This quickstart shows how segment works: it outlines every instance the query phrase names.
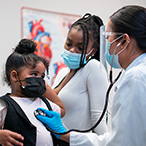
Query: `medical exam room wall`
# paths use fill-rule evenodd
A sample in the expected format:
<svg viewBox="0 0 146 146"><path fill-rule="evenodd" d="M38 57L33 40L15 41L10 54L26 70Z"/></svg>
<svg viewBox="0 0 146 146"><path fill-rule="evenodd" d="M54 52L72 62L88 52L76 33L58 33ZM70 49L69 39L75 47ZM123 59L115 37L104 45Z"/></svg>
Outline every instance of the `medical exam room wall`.
<svg viewBox="0 0 146 146"><path fill-rule="evenodd" d="M6 59L11 52L12 52L12 48L14 48L21 38L21 9L22 7L26 7L55 12L65 13L79 15L83 15L87 12L100 16L103 20L105 24L107 23L109 19L108 19L111 14L122 6L132 4L137 4L146 7L146 0L71 0L73 1L65 0L0 0L0 96L6 93L6 92L10 92L10 88L7 87L7 85L3 85L2 76L3 76L4 66ZM114 94L113 88L112 91L110 95L109 107L109 111L110 113L110 108L112 104L112 98ZM119 70L114 70L114 75L115 77Z"/></svg>

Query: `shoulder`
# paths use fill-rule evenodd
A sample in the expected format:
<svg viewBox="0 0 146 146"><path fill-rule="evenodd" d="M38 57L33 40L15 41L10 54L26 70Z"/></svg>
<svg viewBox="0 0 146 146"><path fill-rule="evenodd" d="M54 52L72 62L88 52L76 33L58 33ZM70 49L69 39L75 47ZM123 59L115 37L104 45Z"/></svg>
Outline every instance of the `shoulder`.
<svg viewBox="0 0 146 146"><path fill-rule="evenodd" d="M0 96L0 99L4 98L8 98L10 94L11 93L7 93L4 95Z"/></svg>
<svg viewBox="0 0 146 146"><path fill-rule="evenodd" d="M145 81L146 81L146 55L145 53L135 59L128 67L125 71L126 72L125 75L126 79L139 79Z"/></svg>
<svg viewBox="0 0 146 146"><path fill-rule="evenodd" d="M87 72L91 72L97 74L98 73L104 75L108 76L107 75L107 73L104 66L102 65L103 64L98 61L99 60L94 59L91 59L84 67L84 68Z"/></svg>
<svg viewBox="0 0 146 146"><path fill-rule="evenodd" d="M10 95L10 93L6 93L6 94L1 96L0 98L0 102L7 104L9 104L9 102L7 102L12 100L9 95Z"/></svg>
<svg viewBox="0 0 146 146"><path fill-rule="evenodd" d="M51 88L53 89L60 83L62 79L66 76L70 69L67 67L65 67L61 69L56 76L53 84Z"/></svg>
<svg viewBox="0 0 146 146"><path fill-rule="evenodd" d="M60 70L58 73L58 75L64 73L64 74L69 72L70 69L68 67L64 67L61 69Z"/></svg>
<svg viewBox="0 0 146 146"><path fill-rule="evenodd" d="M145 82L146 84L146 68L145 70L146 66L146 65L140 65L142 64L138 65L130 69L126 72L126 79L128 79L135 80L133 79L141 80L141 82Z"/></svg>
<svg viewBox="0 0 146 146"><path fill-rule="evenodd" d="M6 106L4 102L4 100L3 102L0 98L0 111L4 109Z"/></svg>
<svg viewBox="0 0 146 146"><path fill-rule="evenodd" d="M136 88L140 87L140 88L144 87L145 89L146 85L146 66L144 66L140 64L136 66L135 66L124 72L123 76L119 79L118 83L117 83L119 87L118 88L122 87L122 88L126 87L127 88L129 87L131 91L131 88Z"/></svg>
<svg viewBox="0 0 146 146"><path fill-rule="evenodd" d="M99 61L95 59L91 59L86 65L86 67L89 67L94 66L99 67L100 66L100 62Z"/></svg>

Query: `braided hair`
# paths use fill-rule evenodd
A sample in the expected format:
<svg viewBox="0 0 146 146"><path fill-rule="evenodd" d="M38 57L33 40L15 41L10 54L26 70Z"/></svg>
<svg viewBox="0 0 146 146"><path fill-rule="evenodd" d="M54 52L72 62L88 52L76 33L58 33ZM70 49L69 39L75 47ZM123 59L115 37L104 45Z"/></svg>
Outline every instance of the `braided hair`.
<svg viewBox="0 0 146 146"><path fill-rule="evenodd" d="M71 29L77 27L75 26L79 26L79 28L83 30L83 47L81 57L80 63L80 67L83 67L84 65L84 63L83 63L86 56L86 53L89 41L89 38L93 40L94 42L94 43L93 47L97 48L97 50L94 56L91 57L94 58L98 60L99 60L100 54L100 26L104 25L103 24L102 20L97 16L89 14L91 13L86 13L83 17L77 20L77 21L73 23L70 29L71 31Z"/></svg>

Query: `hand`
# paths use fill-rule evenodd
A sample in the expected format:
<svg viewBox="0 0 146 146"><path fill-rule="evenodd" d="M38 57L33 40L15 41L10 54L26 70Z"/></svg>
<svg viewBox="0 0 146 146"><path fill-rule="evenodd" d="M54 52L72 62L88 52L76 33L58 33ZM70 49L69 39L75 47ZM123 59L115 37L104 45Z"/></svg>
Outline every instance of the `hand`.
<svg viewBox="0 0 146 146"><path fill-rule="evenodd" d="M37 117L38 119L45 124L50 127L53 131L57 132L62 133L67 131L64 127L62 123L60 114L56 112L47 110L42 108L38 108L37 110L42 110L46 115L47 116L37 115ZM57 139L61 136L60 135L53 133L56 137Z"/></svg>
<svg viewBox="0 0 146 146"><path fill-rule="evenodd" d="M23 143L19 141L23 141L24 140L23 136L22 136L19 134L15 132L13 132L9 130L0 130L0 144L3 146L11 146L15 145L19 146L23 146Z"/></svg>

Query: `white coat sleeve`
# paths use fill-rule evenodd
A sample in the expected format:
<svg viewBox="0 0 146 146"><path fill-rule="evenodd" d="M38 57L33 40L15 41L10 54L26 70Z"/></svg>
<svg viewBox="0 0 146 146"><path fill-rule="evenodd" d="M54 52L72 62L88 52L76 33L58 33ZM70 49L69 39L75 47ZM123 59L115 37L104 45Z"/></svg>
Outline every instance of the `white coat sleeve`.
<svg viewBox="0 0 146 146"><path fill-rule="evenodd" d="M70 146L105 146L106 140L107 139L109 134L108 132L104 133L104 135L102 135L98 136L97 134L93 133L83 133L75 132L71 132L70 135Z"/></svg>
<svg viewBox="0 0 146 146"><path fill-rule="evenodd" d="M90 106L91 121L92 125L93 126L97 121L100 117L104 108L106 95L107 90L108 86L108 80L106 72L104 68L101 63L94 59L88 67L87 76L87 83L86 81L89 96ZM104 117L98 126L94 129L94 132L99 135L103 134L108 131L108 129L106 123L106 113Z"/></svg>

